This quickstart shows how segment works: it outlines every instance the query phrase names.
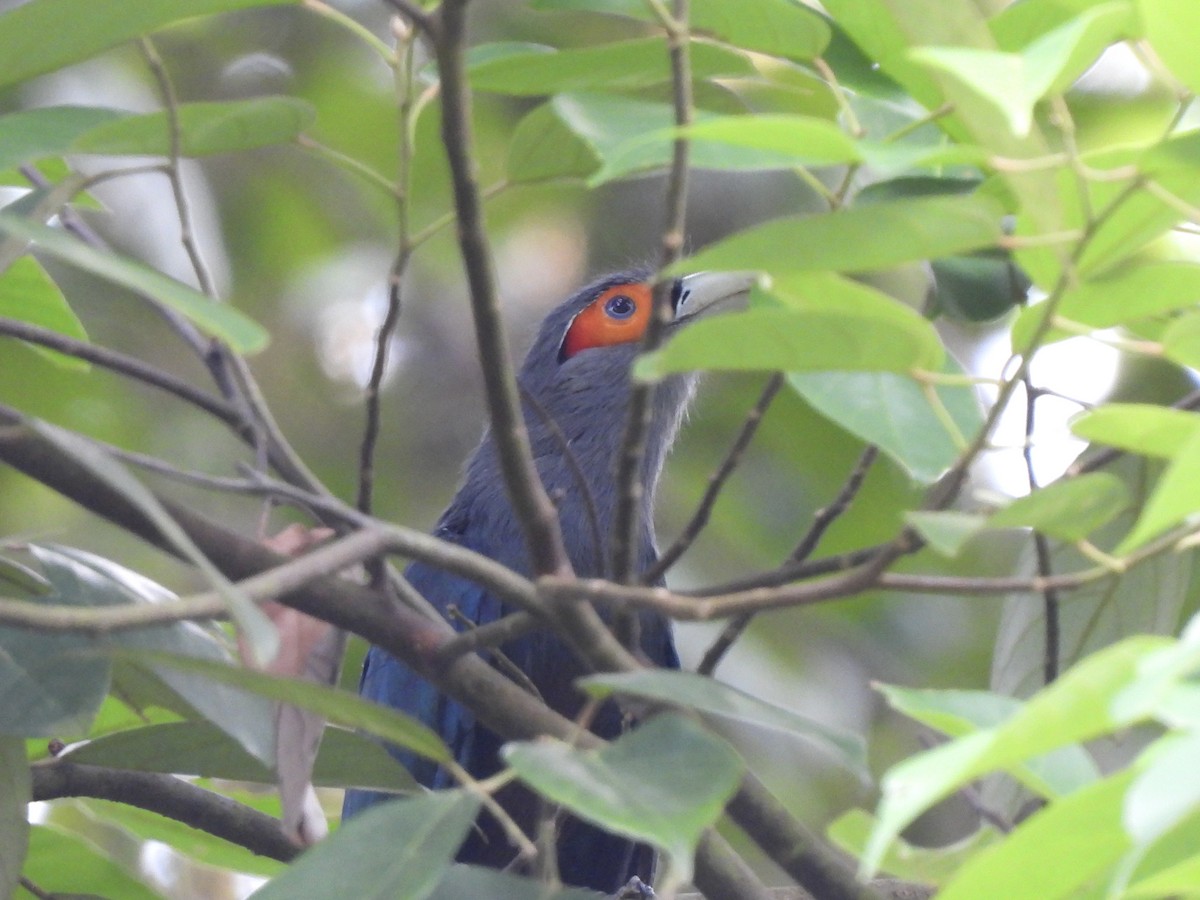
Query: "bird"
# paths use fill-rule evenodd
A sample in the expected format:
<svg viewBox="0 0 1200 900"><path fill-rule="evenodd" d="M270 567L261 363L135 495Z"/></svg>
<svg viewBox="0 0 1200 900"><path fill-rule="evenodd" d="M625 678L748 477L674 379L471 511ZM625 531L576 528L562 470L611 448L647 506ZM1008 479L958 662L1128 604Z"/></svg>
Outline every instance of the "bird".
<svg viewBox="0 0 1200 900"><path fill-rule="evenodd" d="M578 291L546 315L516 376L537 473L557 509L565 551L577 576L608 577L609 545L617 503L616 473L631 390L631 368L653 313L653 269L636 268L601 277ZM376 646L368 649L360 678L359 695L411 715L441 734L458 762L477 779L499 772L502 738L481 725L466 707L442 695L410 667ZM532 572L522 532L508 499L493 436L487 431L468 461L460 488L436 525L435 536L487 556L525 575ZM654 854L648 848L584 822L566 818L557 835L557 872L562 883L613 894L635 876L650 881ZM657 557L653 516L654 497L663 467L696 386L696 375L687 372L666 377L655 389L642 464L634 560L639 573L650 569ZM504 659L521 672L520 680L560 714L575 718L585 700L572 681L587 672L562 640L545 630L523 635L500 646ZM481 585L416 560L404 572L409 583L458 629L486 624L515 611ZM665 336L697 317L744 304L751 279L736 273L701 272L671 281L671 316ZM484 814L459 850L458 861L502 869L512 864L515 852L493 819ZM667 668L680 667L668 620L656 611L639 613L640 653L648 663ZM429 790L456 786L443 767L394 747L388 750ZM537 820L539 802L520 785L509 785L496 796L518 823L530 828ZM589 727L603 739L617 738L625 726L621 712L611 700L597 710ZM388 796L367 790L349 790L344 801L344 820Z"/></svg>

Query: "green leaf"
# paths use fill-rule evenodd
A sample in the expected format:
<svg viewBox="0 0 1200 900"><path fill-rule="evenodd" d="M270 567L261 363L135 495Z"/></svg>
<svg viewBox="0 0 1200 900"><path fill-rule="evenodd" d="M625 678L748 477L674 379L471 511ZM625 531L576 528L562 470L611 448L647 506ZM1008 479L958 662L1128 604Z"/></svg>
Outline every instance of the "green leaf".
<svg viewBox="0 0 1200 900"><path fill-rule="evenodd" d="M56 896L104 897L125 900L162 900L162 896L110 858L98 847L83 837L50 827L35 825L30 830L29 850L23 874L33 883Z"/></svg>
<svg viewBox="0 0 1200 900"><path fill-rule="evenodd" d="M662 713L600 750L581 751L564 742L550 739L505 745L501 754L522 780L550 800L611 831L655 845L668 855L672 874L685 880L691 877L693 852L704 830L716 821L741 778L742 763L734 751L723 741L683 715Z"/></svg>
<svg viewBox="0 0 1200 900"><path fill-rule="evenodd" d="M958 873L938 894L939 900L977 900L984 897L1036 897L1040 900L1049 900L1077 896L1075 892L1116 862L1130 848L1130 839L1120 824L1120 811L1123 797L1130 784L1131 772L1123 772L1055 801L1026 820L1002 842L984 851L967 862Z"/></svg>
<svg viewBox="0 0 1200 900"><path fill-rule="evenodd" d="M130 40L183 20L211 14L260 6L291 5L297 0L190 0L185 4L172 0L141 0L135 3L97 4L84 0L34 0L0 15L0 88L83 60Z"/></svg>
<svg viewBox="0 0 1200 900"><path fill-rule="evenodd" d="M673 108L668 104L635 100L617 95L577 92L555 96L550 105L564 125L587 146L588 152L602 161L602 166L588 181L593 187L631 174L666 168L671 162L675 137ZM698 143L691 149L690 162L691 168L727 170L785 169L795 166L795 160L783 154L737 147L707 141ZM709 113L697 112L698 121L713 117Z"/></svg>
<svg viewBox="0 0 1200 900"><path fill-rule="evenodd" d="M1200 808L1200 779L1195 778L1195 762L1200 751L1200 733L1194 732L1169 734L1161 738L1143 754L1138 773L1125 796L1122 819L1127 834L1137 845L1145 847L1161 837Z"/></svg>
<svg viewBox="0 0 1200 900"><path fill-rule="evenodd" d="M9 897L15 892L19 882L29 842L29 825L27 819L27 806L31 799L31 775L23 741L19 738L0 735L0 896Z"/></svg>
<svg viewBox="0 0 1200 900"><path fill-rule="evenodd" d="M216 302L191 288L135 261L93 248L56 229L18 217L10 213L0 212L0 234L34 242L45 252L61 261L88 272L110 282L144 294L186 316L206 331L228 342L233 349L243 353L252 353L264 347L269 336L261 326L230 306Z"/></svg>
<svg viewBox="0 0 1200 900"><path fill-rule="evenodd" d="M184 104L177 107L181 156L198 157L250 150L292 141L315 119L315 110L309 103L293 97L271 96L234 101ZM170 120L165 110L153 113L121 118L101 124L78 136L69 147L69 152L110 155L144 155L167 156L171 153Z"/></svg>
<svg viewBox="0 0 1200 900"><path fill-rule="evenodd" d="M681 272L711 269L760 270L778 274L814 270L856 272L882 268L916 260L952 255L995 245L1002 239L1001 220L1003 212L997 201L982 195L927 197L867 205L824 214L774 220L733 235L705 249L672 268Z"/></svg>
<svg viewBox="0 0 1200 900"><path fill-rule="evenodd" d="M1200 430L1200 414L1151 404L1109 403L1080 415L1071 421L1071 432L1084 439L1150 457L1171 459L1179 457L1187 445Z"/></svg>
<svg viewBox="0 0 1200 900"><path fill-rule="evenodd" d="M877 824L863 866L874 871L891 841L920 813L965 784L990 771L1009 770L1061 746L1078 743L1146 717L1148 708L1145 699L1132 697L1118 708L1117 701L1144 663L1162 651L1174 649L1174 641L1150 636L1137 636L1126 639L1083 660L1034 697L1002 725L965 736L897 764L884 776Z"/></svg>
<svg viewBox="0 0 1200 900"><path fill-rule="evenodd" d="M252 896L258 900L290 900L299 896L311 900L342 900L347 897L377 900L421 900L428 897L445 873L479 810L480 799L464 790L435 792L421 797L378 804L360 814L304 854L302 858Z"/></svg>
<svg viewBox="0 0 1200 900"><path fill-rule="evenodd" d="M274 700L294 705L323 715L329 722L349 728L361 729L433 761L446 762L454 757L436 733L417 721L389 707L383 706L334 688L305 681L274 676L244 668L162 653L140 653L126 657L134 664L167 667L197 674L214 681L232 685Z"/></svg>
<svg viewBox="0 0 1200 900"><path fill-rule="evenodd" d="M1190 37L1200 32L1200 8L1189 0L1139 0L1137 6L1145 36L1159 57L1177 78L1193 92L1200 92L1200 61L1197 57L1194 42Z"/></svg>
<svg viewBox="0 0 1200 900"><path fill-rule="evenodd" d="M937 886L949 881L964 864L983 850L999 842L1004 837L993 828L985 824L965 838L950 844L933 848L923 847L898 839L885 856L880 868L891 876L904 880ZM874 818L864 810L852 809L842 815L827 827L827 834L834 844L856 858L861 856L875 824Z"/></svg>
<svg viewBox="0 0 1200 900"><path fill-rule="evenodd" d="M179 600L174 594L140 575L97 556L69 548L34 545L30 547L56 591L53 601L79 607L101 607L132 603L169 603ZM268 760L274 755L273 719L270 706L254 696L173 671L157 671L153 674L173 695L183 701L183 713L205 716L239 741L248 751ZM82 634L57 635L82 659L94 658L108 648L136 648L170 652L212 661L228 661L229 654L220 638L196 623L179 622L156 627L123 631L98 639ZM122 695L128 689L119 670L113 674Z"/></svg>
<svg viewBox="0 0 1200 900"><path fill-rule="evenodd" d="M918 318L906 331L897 331L894 322L873 316L847 312L777 309L757 309L713 317L692 323L672 338L664 348L640 358L633 369L638 378L655 379L674 372L705 370L826 371L844 370L905 372L915 369L937 368L940 363L941 345L928 339L927 323Z"/></svg>
<svg viewBox="0 0 1200 900"><path fill-rule="evenodd" d="M934 301L938 310L949 317L970 323L991 322L1007 314L1015 307L1024 302L1029 286L1029 281L1005 254L982 253L969 256L947 257L932 262L935 290Z"/></svg>
<svg viewBox="0 0 1200 900"><path fill-rule="evenodd" d="M987 691L911 689L882 684L877 686L893 708L930 727L953 737L958 737L1003 724L1019 712L1024 704L1015 698ZM1017 777L1043 797L1056 797L1071 793L1095 781L1101 773L1089 754L1076 743L1059 747L1042 756L1028 760L1018 768Z"/></svg>
<svg viewBox="0 0 1200 900"><path fill-rule="evenodd" d="M554 888L545 883L495 870L470 865L452 865L427 900L461 900L465 898L486 898L490 900L602 900L603 895L579 888Z"/></svg>
<svg viewBox="0 0 1200 900"><path fill-rule="evenodd" d="M1034 105L1047 95L1062 92L1092 64L1105 47L1116 40L1129 24L1129 6L1125 3L1102 4L1042 35L1019 53L1007 53L968 47L920 47L910 52L912 59L955 81L982 104L986 104L1002 116L1014 137L1023 138L1029 136L1032 126Z"/></svg>
<svg viewBox="0 0 1200 900"><path fill-rule="evenodd" d="M560 178L584 178L599 167L600 159L587 142L575 134L558 114L553 104L547 103L533 109L517 124L509 143L507 166L507 177L515 183L525 183Z"/></svg>
<svg viewBox="0 0 1200 900"><path fill-rule="evenodd" d="M73 762L124 769L273 784L277 779L270 768L248 753L222 730L206 722L172 722L121 731L87 742L64 755ZM352 731L331 727L324 732L312 777L316 786L403 792L416 790L416 784L405 768L391 757L381 745Z"/></svg>
<svg viewBox="0 0 1200 900"><path fill-rule="evenodd" d="M278 648L278 635L264 613L218 570L162 505L156 496L131 474L121 462L92 442L74 433L40 420L30 420L33 428L77 463L91 472L147 517L162 535L180 554L197 568L221 595L255 655L261 662L273 658Z"/></svg>
<svg viewBox="0 0 1200 900"><path fill-rule="evenodd" d="M671 81L672 75L669 57L660 38L642 38L634 40L561 50L542 49L492 58L472 66L469 71L471 83L476 90L518 95L538 96L573 91L601 90L616 91L650 86ZM703 41L692 41L689 46L693 79L756 74L756 70L744 54L729 48Z"/></svg>
<svg viewBox="0 0 1200 900"><path fill-rule="evenodd" d="M954 511L933 511L911 510L904 514L905 522L914 528L935 552L950 558L956 557L965 545L969 541L983 530L986 524L986 518L980 515Z"/></svg>
<svg viewBox="0 0 1200 900"><path fill-rule="evenodd" d="M789 375L789 384L817 411L851 433L876 446L897 463L917 482L928 485L940 477L954 462L962 451L962 441L976 432L983 425L979 404L972 388L968 386L938 385L924 388L910 376L889 372L821 372ZM957 432L953 435L931 402L929 391L934 392ZM962 373L957 364L947 358L943 372ZM922 319L921 331L930 326Z"/></svg>
<svg viewBox="0 0 1200 900"><path fill-rule="evenodd" d="M693 0L689 5L690 25L693 32L709 33L731 44L748 50L795 59L808 60L820 55L830 39L830 28L823 18L803 5L785 0L742 0L733 8L724 0ZM534 0L532 8L546 10L586 10L652 20L653 15L644 0Z"/></svg>
<svg viewBox="0 0 1200 900"><path fill-rule="evenodd" d="M1056 308L1056 318L1083 324L1095 329L1103 329L1129 323L1194 305L1200 294L1200 265L1191 262L1134 260L1126 263L1095 278L1084 281L1064 293ZM1013 326L1013 346L1019 350L1027 349L1035 331L1044 319L1047 309L1044 304L1037 304L1022 311ZM1051 327L1043 339L1043 344L1073 336L1073 332Z"/></svg>
<svg viewBox="0 0 1200 900"><path fill-rule="evenodd" d="M1131 552L1165 531L1181 523L1184 519L1200 510L1200 431L1191 436L1160 477L1133 529L1113 551L1116 555L1123 555Z"/></svg>
<svg viewBox="0 0 1200 900"><path fill-rule="evenodd" d="M1011 503L991 516L988 528L1029 527L1065 541L1079 541L1129 507L1130 497L1123 481L1111 473L1095 472L1072 478L1061 479Z"/></svg>
<svg viewBox="0 0 1200 900"><path fill-rule="evenodd" d="M42 327L85 342L89 338L82 324L68 304L57 286L37 260L30 256L23 256L14 261L8 269L0 274L0 315ZM86 371L89 367L86 362L36 345L28 345L57 365L78 371Z"/></svg>
<svg viewBox="0 0 1200 900"><path fill-rule="evenodd" d="M723 116L700 120L680 132L695 141L710 141L776 153L793 158L795 166L818 166L857 162L862 162L863 158L852 139L834 123L818 117L797 115L759 115L748 116Z"/></svg>
<svg viewBox="0 0 1200 900"><path fill-rule="evenodd" d="M15 589L21 597L41 597L52 593L53 588L50 584L42 575L30 568L14 560L0 556L0 585L7 596Z"/></svg>
<svg viewBox="0 0 1200 900"><path fill-rule="evenodd" d="M1173 318L1163 333L1161 339L1163 354L1166 358L1182 366L1194 368L1200 366L1200 314L1190 313Z"/></svg>
<svg viewBox="0 0 1200 900"><path fill-rule="evenodd" d="M579 680L579 685L592 696L602 698L616 694L638 697L686 707L720 718L767 728L802 737L814 742L841 763L851 769L864 781L868 780L864 742L860 737L766 702L713 679L690 672L647 669L628 673L593 675Z"/></svg>
<svg viewBox="0 0 1200 900"><path fill-rule="evenodd" d="M1174 865L1156 872L1128 888L1123 896L1139 898L1153 898L1160 900L1164 897L1187 896L1200 882L1200 853Z"/></svg>
<svg viewBox="0 0 1200 900"><path fill-rule="evenodd" d="M169 846L194 862L234 872L243 872L266 877L274 875L284 868L284 863L256 854L245 848L171 818L127 804L89 798L76 800L72 812L78 812L80 821L77 827L67 820L67 814L59 814L54 820L56 827L68 827L86 836L103 835L106 829L117 829L137 842L155 841Z"/></svg>
<svg viewBox="0 0 1200 900"><path fill-rule="evenodd" d="M53 106L19 111L0 116L0 169L7 169L50 156L58 156L69 152L75 140L81 135L105 123L121 119L129 114L118 110L95 107ZM3 44L3 32L0 30L0 44ZM0 17L0 29L5 18Z"/></svg>

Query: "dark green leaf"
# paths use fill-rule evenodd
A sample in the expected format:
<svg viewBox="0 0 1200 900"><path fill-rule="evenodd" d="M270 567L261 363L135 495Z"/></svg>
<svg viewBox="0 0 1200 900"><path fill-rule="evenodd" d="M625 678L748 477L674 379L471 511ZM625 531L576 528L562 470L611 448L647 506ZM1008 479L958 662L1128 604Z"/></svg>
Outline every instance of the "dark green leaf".
<svg viewBox="0 0 1200 900"><path fill-rule="evenodd" d="M594 171L600 163L599 157L584 140L577 136L564 122L550 102L534 108L518 124L509 143L507 167L508 179L521 183L560 178L584 178Z"/></svg>
<svg viewBox="0 0 1200 900"><path fill-rule="evenodd" d="M35 242L40 249L60 260L115 284L143 293L188 317L202 328L226 341L239 352L252 353L264 347L269 336L263 328L229 305L216 302L191 288L135 261L93 248L56 229L20 218L10 213L0 212L0 234Z"/></svg>
<svg viewBox="0 0 1200 900"><path fill-rule="evenodd" d="M361 729L434 761L443 762L452 759L450 751L435 733L417 721L393 709L363 699L334 688L298 680L274 676L244 668L162 653L147 653L127 656L132 663L156 667L168 667L196 674L221 683L229 684L274 700L294 705L324 715L329 722L351 728Z"/></svg>
<svg viewBox="0 0 1200 900"><path fill-rule="evenodd" d="M0 275L0 316L15 319L39 326L85 342L88 337L82 324L67 303L60 290L36 259L30 256L22 256ZM88 364L81 360L67 356L37 345L30 346L56 364L74 370L87 370Z"/></svg>
<svg viewBox="0 0 1200 900"><path fill-rule="evenodd" d="M929 197L875 204L825 214L774 220L733 235L692 256L671 270L746 269L783 273L816 270L855 272L876 269L916 260L948 256L995 245L1000 241L1002 208L989 197L977 195L950 197Z"/></svg>
<svg viewBox="0 0 1200 900"><path fill-rule="evenodd" d="M224 732L205 722L174 722L122 731L91 741L70 751L68 755L73 762L127 769L274 784L276 779L271 769L248 753ZM324 733L313 773L313 783L319 786L345 788L353 787L398 792L416 790L416 784L402 765L394 760L380 744L350 731L330 726Z"/></svg>
<svg viewBox="0 0 1200 900"><path fill-rule="evenodd" d="M421 797L378 804L342 826L339 830L306 853L300 860L253 895L258 900L291 900L300 896L310 900L342 900L348 896L361 900L424 900L443 877L478 811L481 801L472 794L459 790L433 793Z"/></svg>
<svg viewBox="0 0 1200 900"><path fill-rule="evenodd" d="M939 310L950 317L969 322L987 322L1000 318L1024 301L1029 282L1009 259L1002 256L980 254L971 256L949 257L933 261L932 266L935 285L935 301Z"/></svg>
<svg viewBox="0 0 1200 900"><path fill-rule="evenodd" d="M606 697L615 694L639 697L686 707L720 718L777 730L811 740L864 780L868 778L864 743L860 737L766 702L713 679L689 672L646 669L630 673L595 675L582 679L579 683L593 697Z"/></svg>
<svg viewBox="0 0 1200 900"><path fill-rule="evenodd" d="M0 15L0 87L7 86L88 58L122 43L185 19L251 7L295 4L298 0L190 0L186 4L173 0L153 0L116 4L98 4L85 0L34 0Z"/></svg>
<svg viewBox="0 0 1200 900"><path fill-rule="evenodd" d="M610 830L656 845L669 856L673 874L685 880L690 877L693 853L703 831L715 822L740 779L742 766L735 752L724 742L684 716L662 713L601 750L582 751L558 740L506 744L501 754L521 779L550 800Z"/></svg>

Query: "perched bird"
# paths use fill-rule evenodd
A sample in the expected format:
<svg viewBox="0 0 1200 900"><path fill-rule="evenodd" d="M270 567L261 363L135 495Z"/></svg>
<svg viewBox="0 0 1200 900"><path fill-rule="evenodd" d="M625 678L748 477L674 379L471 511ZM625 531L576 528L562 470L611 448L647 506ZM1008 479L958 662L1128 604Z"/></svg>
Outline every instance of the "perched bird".
<svg viewBox="0 0 1200 900"><path fill-rule="evenodd" d="M540 479L557 507L566 551L577 575L604 577L617 499L615 472L625 429L632 363L652 313L651 270L632 270L596 280L553 310L544 320L518 374L526 423ZM444 696L402 662L372 646L364 663L359 694L414 716L438 732L455 753L457 762L479 779L499 771L501 738L476 722L470 710ZM484 554L524 574L531 569L520 528L509 505L493 439L487 433L467 464L463 484L436 527L436 536ZM584 823L568 819L559 829L558 864L562 882L612 893L636 874L648 881L654 857L648 849ZM636 567L646 571L656 559L653 506L656 484L694 388L695 376L678 374L663 381L656 390L641 475L644 490L637 514ZM499 648L551 708L573 718L584 700L571 682L585 671L570 649L551 633L542 630L516 639ZM463 617L480 626L514 611L480 585L417 561L406 569L407 580L460 629ZM704 312L737 304L750 288L747 277L720 273L702 273L677 280L673 286L670 330ZM484 815L460 851L459 861L500 868L511 863L514 851L493 820ZM660 667L679 667L667 619L649 610L640 615L640 648L646 659ZM435 764L395 750L419 783L433 789L453 786L451 778ZM526 827L536 821L537 803L527 790L513 785L497 798ZM595 715L590 728L605 739L620 735L621 712L610 702ZM350 816L387 795L364 791L349 791L343 815Z"/></svg>

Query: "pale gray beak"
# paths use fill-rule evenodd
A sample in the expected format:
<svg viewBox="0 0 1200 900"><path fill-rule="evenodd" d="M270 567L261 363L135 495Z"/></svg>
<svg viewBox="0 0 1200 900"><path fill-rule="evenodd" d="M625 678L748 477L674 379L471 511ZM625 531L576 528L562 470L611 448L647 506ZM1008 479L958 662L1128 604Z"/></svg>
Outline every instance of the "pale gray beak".
<svg viewBox="0 0 1200 900"><path fill-rule="evenodd" d="M675 302L675 321L709 315L725 311L745 308L750 290L757 280L756 275L750 273L712 272L699 272L681 278L678 283L678 297Z"/></svg>

